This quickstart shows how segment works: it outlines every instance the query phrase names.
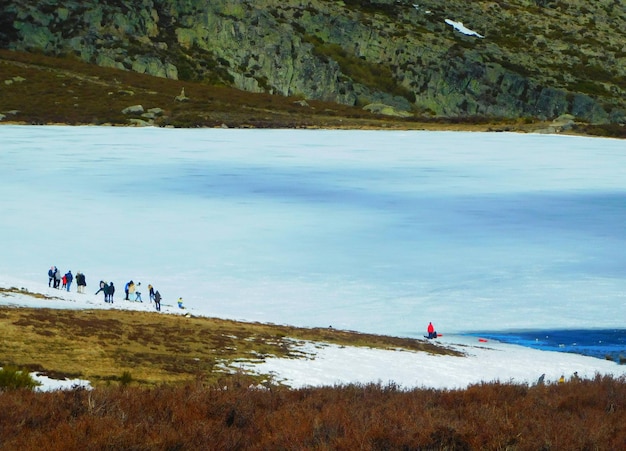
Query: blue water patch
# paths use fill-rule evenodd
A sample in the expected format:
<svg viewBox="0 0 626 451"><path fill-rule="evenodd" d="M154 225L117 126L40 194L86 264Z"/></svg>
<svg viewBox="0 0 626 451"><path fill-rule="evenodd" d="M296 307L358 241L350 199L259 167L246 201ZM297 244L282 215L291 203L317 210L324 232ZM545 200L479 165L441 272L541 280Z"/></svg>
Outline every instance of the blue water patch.
<svg viewBox="0 0 626 451"><path fill-rule="evenodd" d="M541 350L573 353L582 355L611 360L622 363L626 363L626 329L611 329L595 330L532 330L499 332L469 333L469 335L511 344L515 344Z"/></svg>

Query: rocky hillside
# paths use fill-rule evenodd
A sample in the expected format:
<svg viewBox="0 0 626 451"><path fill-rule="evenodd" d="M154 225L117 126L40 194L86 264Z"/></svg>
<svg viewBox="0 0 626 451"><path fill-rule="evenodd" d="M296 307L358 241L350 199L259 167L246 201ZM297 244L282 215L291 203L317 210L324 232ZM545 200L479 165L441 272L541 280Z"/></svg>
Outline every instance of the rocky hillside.
<svg viewBox="0 0 626 451"><path fill-rule="evenodd" d="M552 119L569 113L578 120L593 123L626 123L626 3L620 0L498 0L488 1L446 0L259 0L252 2L236 0L22 0L18 2L0 2L0 48L75 57L94 64L173 79L234 87L238 89L360 106L375 112L414 117L464 117Z"/></svg>

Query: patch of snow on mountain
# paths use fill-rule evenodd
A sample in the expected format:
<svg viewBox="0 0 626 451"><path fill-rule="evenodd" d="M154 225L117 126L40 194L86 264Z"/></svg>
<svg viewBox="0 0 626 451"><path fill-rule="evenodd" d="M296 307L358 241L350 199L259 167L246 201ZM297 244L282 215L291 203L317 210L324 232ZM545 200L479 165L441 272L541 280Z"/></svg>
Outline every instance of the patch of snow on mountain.
<svg viewBox="0 0 626 451"><path fill-rule="evenodd" d="M449 19L445 19L445 23L452 26L455 30L466 35L471 36L475 36L480 38L484 38L484 36L464 26L465 25L461 22L457 22Z"/></svg>

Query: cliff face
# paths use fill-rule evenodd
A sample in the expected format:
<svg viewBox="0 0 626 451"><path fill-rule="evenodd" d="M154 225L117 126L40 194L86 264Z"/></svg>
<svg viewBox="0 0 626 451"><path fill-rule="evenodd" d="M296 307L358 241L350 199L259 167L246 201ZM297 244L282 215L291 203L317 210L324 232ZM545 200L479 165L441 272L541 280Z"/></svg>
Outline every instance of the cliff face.
<svg viewBox="0 0 626 451"><path fill-rule="evenodd" d="M452 117L473 116L553 118L566 113L588 122L624 122L626 118L626 5L619 0L571 1L530 0L489 1L441 0L364 0L260 0L253 2L233 0L99 0L24 0L0 5L0 47L59 55L72 55L96 64L176 79L197 80L233 86L243 90L332 101L352 105L385 104L410 113Z"/></svg>

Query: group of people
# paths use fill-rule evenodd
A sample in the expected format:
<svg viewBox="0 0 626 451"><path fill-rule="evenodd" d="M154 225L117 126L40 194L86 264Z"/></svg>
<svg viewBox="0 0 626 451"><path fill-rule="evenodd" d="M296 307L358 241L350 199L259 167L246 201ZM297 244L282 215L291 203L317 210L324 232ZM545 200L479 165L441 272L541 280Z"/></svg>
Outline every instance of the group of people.
<svg viewBox="0 0 626 451"><path fill-rule="evenodd" d="M125 285L125 300L133 301L138 302L143 302L141 296L141 292L137 289L142 285L139 281L136 285L132 279ZM155 291L154 287L150 284L148 285L149 297L150 301L154 302L156 310L159 311L161 310L161 301L162 297L158 290Z"/></svg>
<svg viewBox="0 0 626 451"><path fill-rule="evenodd" d="M142 285L139 281L136 285L132 279L124 286L125 296L125 300L136 302L143 302L141 296L141 292L136 289ZM95 293L96 295L102 291L105 297L105 302L113 303L113 295L115 292L115 288L113 282L108 283L105 281L100 281L100 289ZM150 301L155 303L155 307L157 311L161 311L161 296L157 289L157 292L152 285L148 285L149 295Z"/></svg>
<svg viewBox="0 0 626 451"><path fill-rule="evenodd" d="M135 283L131 280L125 284L125 300L135 301L139 302L143 302L141 298L141 293L136 289L142 285L139 281L135 286ZM148 289L153 290L152 286L150 284ZM152 295L151 298L152 301Z"/></svg>
<svg viewBox="0 0 626 451"><path fill-rule="evenodd" d="M85 293L86 281L85 275L79 271L73 276L71 270L63 276L56 266L52 266L48 271L49 281L49 287L64 289L69 292L72 282L76 279L77 289L77 293ZM125 300L129 301L142 302L141 293L138 289L142 284L139 282L135 284L131 279L125 286ZM99 288L95 295L103 291L104 297L104 301L112 304L116 288L113 282L108 282L101 280L99 284ZM154 302L157 311L161 311L161 303L162 297L158 290L155 290L152 285L148 285L149 297L151 302ZM182 297L178 298L178 307L184 309Z"/></svg>
<svg viewBox="0 0 626 451"><path fill-rule="evenodd" d="M124 286L125 296L125 301L142 302L141 293L137 288L141 286L140 281L136 284L131 280ZM115 292L115 288L113 282L108 283L105 281L100 281L100 289L94 294L104 293L105 302L113 303L113 296ZM150 301L155 303L155 307L157 311L161 311L161 296L157 289L157 292L152 285L148 285L149 295Z"/></svg>
<svg viewBox="0 0 626 451"><path fill-rule="evenodd" d="M83 293L86 286L86 278L84 274L78 271L75 278L70 269L66 274L62 275L56 266L52 266L48 272L49 282L49 286L58 289L64 289L69 292L73 281L76 280L77 288L77 293Z"/></svg>

